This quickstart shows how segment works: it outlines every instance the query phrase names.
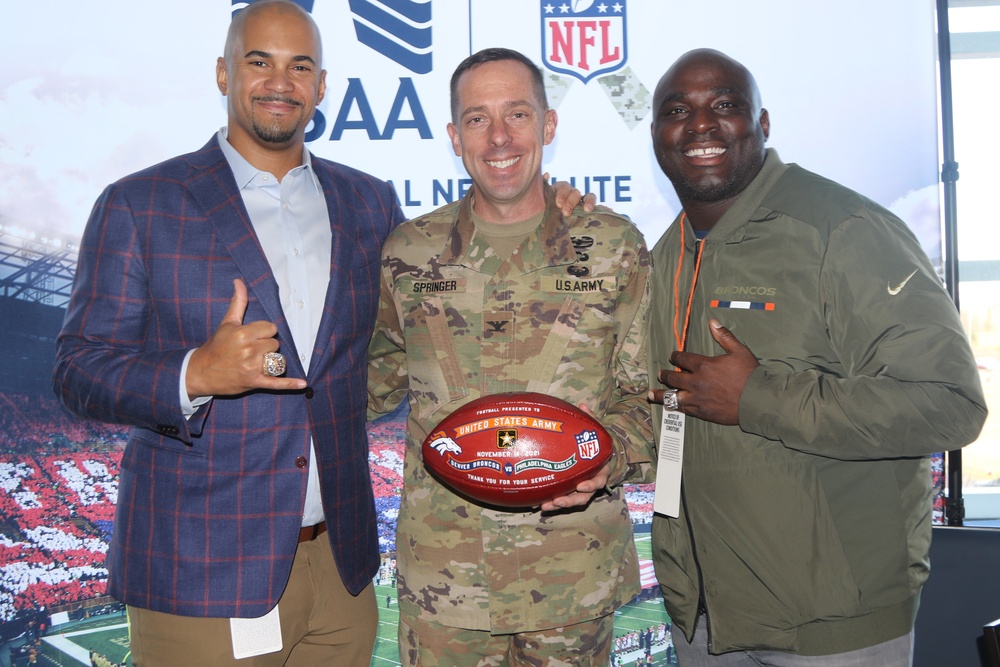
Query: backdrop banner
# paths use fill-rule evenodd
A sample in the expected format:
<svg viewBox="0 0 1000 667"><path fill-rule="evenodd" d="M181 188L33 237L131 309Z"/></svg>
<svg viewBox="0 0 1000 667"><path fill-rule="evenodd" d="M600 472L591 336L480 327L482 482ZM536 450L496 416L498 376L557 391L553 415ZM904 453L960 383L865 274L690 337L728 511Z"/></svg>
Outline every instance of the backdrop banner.
<svg viewBox="0 0 1000 667"><path fill-rule="evenodd" d="M312 13L323 35L327 90L306 135L310 151L391 181L408 217L428 212L460 197L472 186L448 139L450 75L461 60L484 47L501 46L522 51L543 69L549 103L558 113L556 139L546 148L543 169L634 219L651 247L679 212L678 200L652 155L650 135L652 93L661 75L679 55L696 47L715 47L744 63L756 77L771 121L770 144L783 158L849 186L895 211L914 229L934 263L940 264L935 17L933 0L844 0L833 2L714 0L300 0ZM117 475L126 429L75 419L59 406L49 388L55 340L76 266L77 245L90 210L104 186L139 169L200 147L226 122L225 102L216 85L215 70L231 15L247 4L225 0L103 0L97 3L3 4L0 23L6 27L0 62L0 333L5 341L0 379L0 636L15 663L43 645L71 654L80 647L51 628L120 610L104 596L105 559L117 495ZM390 590L395 578L392 554L401 474L402 423L392 419L370 426L372 467L385 563L378 580ZM651 486L630 489L630 506L640 536L652 517ZM656 591L648 559L644 560L644 586Z"/></svg>

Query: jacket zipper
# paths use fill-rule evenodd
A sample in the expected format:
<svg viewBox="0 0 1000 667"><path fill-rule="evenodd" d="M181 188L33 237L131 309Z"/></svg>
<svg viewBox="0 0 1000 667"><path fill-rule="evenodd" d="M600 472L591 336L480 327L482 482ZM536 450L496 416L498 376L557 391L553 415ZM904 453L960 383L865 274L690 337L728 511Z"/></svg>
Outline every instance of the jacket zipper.
<svg viewBox="0 0 1000 667"><path fill-rule="evenodd" d="M699 616L703 616L706 624L706 637L707 645L711 647L711 627L710 627L704 581L702 570L698 557L693 527L689 518L689 513L686 500L686 494L682 485L681 494L681 500L684 510L685 522L692 548L692 555L696 566L698 585L698 605L695 622L696 624Z"/></svg>
<svg viewBox="0 0 1000 667"><path fill-rule="evenodd" d="M692 548L692 555L697 569L698 587L698 607L695 620L696 624L699 616L704 616L706 627L706 646L711 647L711 633L703 573L698 557L694 532L686 502L686 494L682 485L681 497L685 515L685 520ZM694 253L696 264L702 250L703 239L696 237L695 242ZM692 285L692 295L696 286ZM692 279L697 280L697 273Z"/></svg>

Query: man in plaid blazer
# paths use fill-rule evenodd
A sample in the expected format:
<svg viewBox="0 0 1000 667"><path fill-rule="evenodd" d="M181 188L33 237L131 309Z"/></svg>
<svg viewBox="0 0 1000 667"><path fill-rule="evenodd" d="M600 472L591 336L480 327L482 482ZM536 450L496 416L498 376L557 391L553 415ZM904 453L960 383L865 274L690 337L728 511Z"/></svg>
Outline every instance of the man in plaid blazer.
<svg viewBox="0 0 1000 667"><path fill-rule="evenodd" d="M108 560L110 594L128 603L135 664L230 664L237 656L265 653L240 665L369 665L377 624L377 609L371 580L380 564L366 438L366 351L377 307L380 249L386 234L404 218L390 185L348 167L311 156L304 148L304 131L325 90L319 34L310 16L292 2L263 0L236 14L217 71L219 88L228 99L228 125L200 150L167 161L109 185L95 205L81 244L79 268L59 345L53 386L65 404L77 414L132 426L122 464L116 520Z"/></svg>

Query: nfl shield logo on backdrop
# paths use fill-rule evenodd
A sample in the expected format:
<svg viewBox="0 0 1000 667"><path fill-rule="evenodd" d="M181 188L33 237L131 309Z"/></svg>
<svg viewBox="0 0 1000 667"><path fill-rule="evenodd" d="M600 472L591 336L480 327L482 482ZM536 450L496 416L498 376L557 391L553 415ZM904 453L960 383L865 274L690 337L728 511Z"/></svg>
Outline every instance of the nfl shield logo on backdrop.
<svg viewBox="0 0 1000 667"><path fill-rule="evenodd" d="M545 66L552 71L577 77L585 83L592 78L618 70L625 65L627 58L626 21L626 0L541 0L540 9L542 28L542 55Z"/></svg>

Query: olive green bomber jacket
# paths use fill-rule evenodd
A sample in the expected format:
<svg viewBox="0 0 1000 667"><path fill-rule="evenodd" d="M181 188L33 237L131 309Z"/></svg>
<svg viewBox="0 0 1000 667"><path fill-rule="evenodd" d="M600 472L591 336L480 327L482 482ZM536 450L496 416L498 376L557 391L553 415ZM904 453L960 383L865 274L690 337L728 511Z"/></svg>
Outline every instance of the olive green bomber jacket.
<svg viewBox="0 0 1000 667"><path fill-rule="evenodd" d="M794 165L785 165L771 149L761 172L705 238L685 349L710 356L722 353L709 332L708 319L717 318L761 360L741 394L738 426L723 426L687 417L681 517L655 516L653 534L657 574L673 621L690 639L702 598L708 614L711 652L739 649L773 649L815 655L855 650L900 636L912 627L921 587L928 575L931 515L931 475L927 454L963 447L977 436L987 414L977 368L956 310L915 238L897 217L858 194ZM653 249L654 280L659 296L651 306L650 377L654 379L677 347L673 332L675 275L682 306L691 288L697 241L689 225L680 274L680 233L676 222Z"/></svg>

